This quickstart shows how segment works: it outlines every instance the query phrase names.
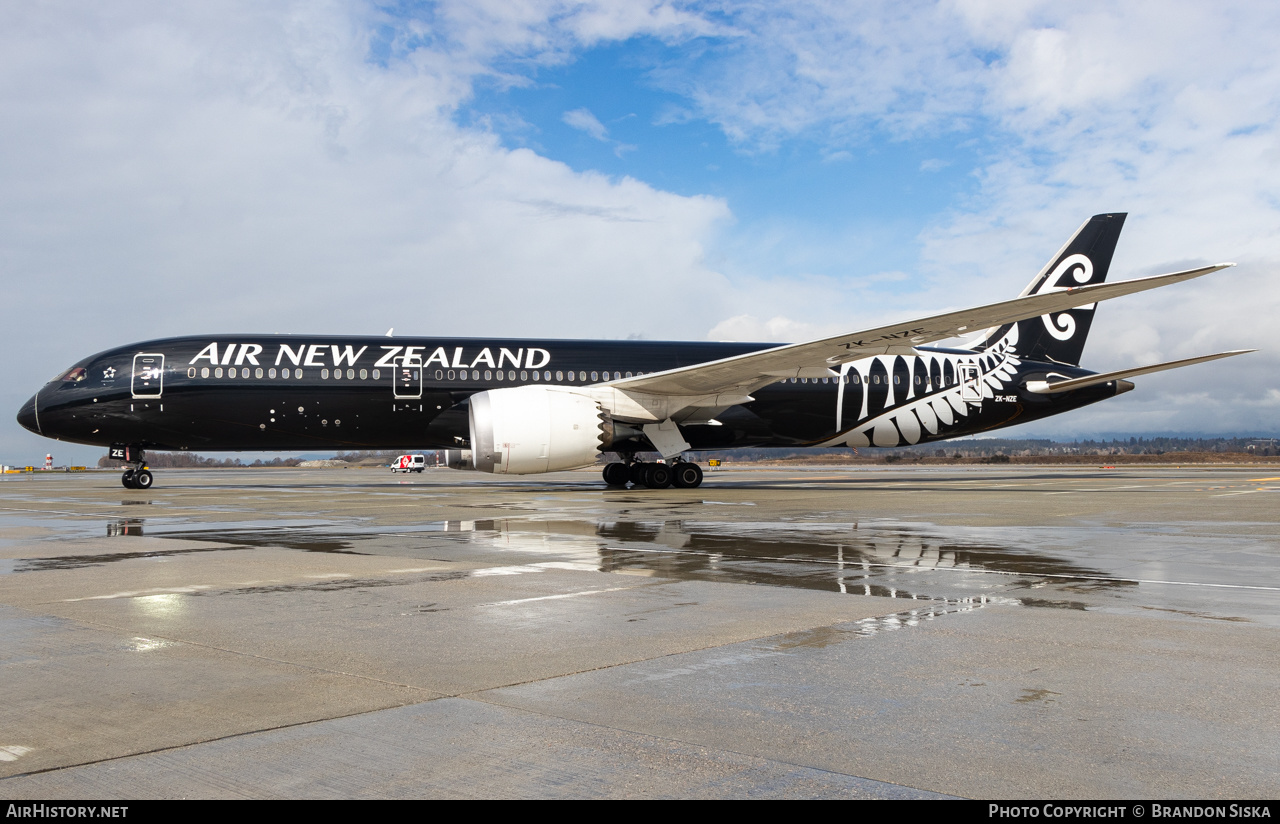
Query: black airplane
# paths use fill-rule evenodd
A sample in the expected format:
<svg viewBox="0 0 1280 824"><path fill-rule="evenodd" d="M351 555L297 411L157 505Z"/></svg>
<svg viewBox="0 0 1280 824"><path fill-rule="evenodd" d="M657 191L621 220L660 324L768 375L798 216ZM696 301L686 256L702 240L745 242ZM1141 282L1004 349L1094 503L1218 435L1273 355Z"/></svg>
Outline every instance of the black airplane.
<svg viewBox="0 0 1280 824"><path fill-rule="evenodd" d="M82 360L42 388L17 414L22 426L47 438L110 447L110 455L130 465L121 480L129 488L149 488L154 480L145 463L145 450L284 450L422 448L447 450L448 465L499 474L532 474L584 467L611 451L621 459L604 467L604 481L612 486L696 488L703 480L700 466L681 457L684 452L742 447L890 447L943 440L1028 422L1081 407L1133 389L1125 378L1254 351L1244 349L1097 375L1078 366L1097 302L1198 277L1234 265L1228 263L1117 283L1104 282L1126 214L1104 214L1089 218L1016 299L798 344L213 335L163 339L116 348ZM960 347L935 346L939 341L982 332ZM657 451L664 462L637 461L638 453Z"/></svg>

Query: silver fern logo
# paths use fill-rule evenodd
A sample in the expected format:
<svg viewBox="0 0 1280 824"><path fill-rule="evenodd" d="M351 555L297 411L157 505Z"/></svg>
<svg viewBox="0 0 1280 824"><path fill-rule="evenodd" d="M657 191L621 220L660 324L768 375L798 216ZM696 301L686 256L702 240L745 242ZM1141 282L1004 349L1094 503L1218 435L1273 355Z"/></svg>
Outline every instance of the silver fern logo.
<svg viewBox="0 0 1280 824"><path fill-rule="evenodd" d="M1083 254L1073 254L1063 259L1045 279L1034 294L1042 294L1054 291L1062 291L1074 285L1083 285L1089 283L1093 276L1093 266L1091 260ZM1069 312L1064 312L1055 316L1048 314L1041 316L1042 322L1051 336L1060 341L1067 341L1076 333L1076 322ZM1092 309L1096 304L1089 304L1078 309ZM1068 275L1074 283L1061 283Z"/></svg>
<svg viewBox="0 0 1280 824"><path fill-rule="evenodd" d="M872 415L869 389L873 364L879 362L887 381L893 380L895 356L880 356L844 365L843 375L856 379L854 386L861 386L859 408L853 411L853 421L843 421L844 392L849 385L841 380L836 409L837 427L844 430L820 446L885 447L915 444L964 425L965 419L982 410L984 403L1008 392L1021 359L1017 356L1018 326L1013 324L1002 338L987 351L966 355L933 354L904 359L908 369L905 385L886 383L885 411ZM955 383L934 383L933 375L955 374Z"/></svg>

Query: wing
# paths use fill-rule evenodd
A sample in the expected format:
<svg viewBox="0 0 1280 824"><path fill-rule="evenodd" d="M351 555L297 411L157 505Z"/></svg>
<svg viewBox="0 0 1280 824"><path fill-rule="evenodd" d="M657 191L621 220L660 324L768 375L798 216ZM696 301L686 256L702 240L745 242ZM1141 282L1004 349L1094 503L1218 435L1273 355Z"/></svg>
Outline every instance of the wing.
<svg viewBox="0 0 1280 824"><path fill-rule="evenodd" d="M833 376L832 366L880 354L913 354L916 347L987 328L1052 313L1196 278L1235 265L1229 262L1185 271L1127 281L1081 286L1022 297L960 311L951 312L799 344L790 344L719 360L598 384L630 395L702 397L696 405L717 406L748 402L750 392L783 378Z"/></svg>
<svg viewBox="0 0 1280 824"><path fill-rule="evenodd" d="M1090 375L1078 378L1053 381L1028 381L1025 388L1032 393L1049 394L1073 390L1117 380L1191 365L1257 351L1253 349L1235 350L1204 356L1190 358L1105 373Z"/></svg>

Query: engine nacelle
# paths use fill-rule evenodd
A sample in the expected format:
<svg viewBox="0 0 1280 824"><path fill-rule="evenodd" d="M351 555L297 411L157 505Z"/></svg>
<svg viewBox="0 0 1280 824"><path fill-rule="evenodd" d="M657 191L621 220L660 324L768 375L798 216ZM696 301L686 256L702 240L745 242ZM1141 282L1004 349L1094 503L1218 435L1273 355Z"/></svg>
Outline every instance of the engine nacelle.
<svg viewBox="0 0 1280 824"><path fill-rule="evenodd" d="M444 463L448 468L462 470L469 470L474 468L472 462L472 454L470 450L450 449L442 450Z"/></svg>
<svg viewBox="0 0 1280 824"><path fill-rule="evenodd" d="M589 397L556 387L529 385L485 391L469 397L469 414L472 456L475 469L498 474L531 474L579 468L593 464L599 452L607 450L613 443L613 426L611 416Z"/></svg>

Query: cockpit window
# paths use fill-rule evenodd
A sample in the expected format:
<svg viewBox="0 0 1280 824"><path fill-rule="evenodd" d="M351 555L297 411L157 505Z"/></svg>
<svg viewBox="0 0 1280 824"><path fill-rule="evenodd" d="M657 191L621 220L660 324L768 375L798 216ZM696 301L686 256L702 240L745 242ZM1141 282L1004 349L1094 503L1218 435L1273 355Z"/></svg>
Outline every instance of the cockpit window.
<svg viewBox="0 0 1280 824"><path fill-rule="evenodd" d="M78 383L84 381L87 376L87 370L81 367L77 367L70 370L60 377L61 382Z"/></svg>

